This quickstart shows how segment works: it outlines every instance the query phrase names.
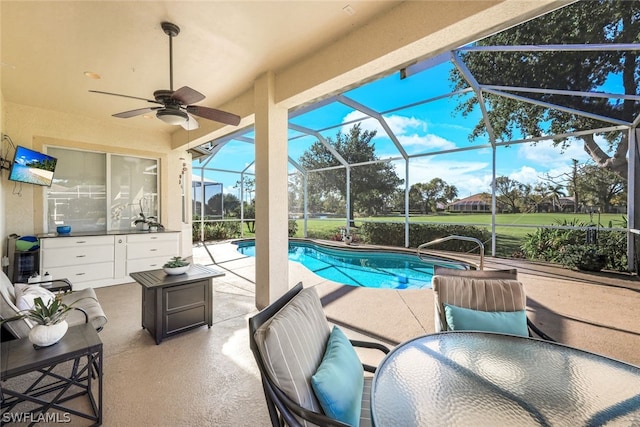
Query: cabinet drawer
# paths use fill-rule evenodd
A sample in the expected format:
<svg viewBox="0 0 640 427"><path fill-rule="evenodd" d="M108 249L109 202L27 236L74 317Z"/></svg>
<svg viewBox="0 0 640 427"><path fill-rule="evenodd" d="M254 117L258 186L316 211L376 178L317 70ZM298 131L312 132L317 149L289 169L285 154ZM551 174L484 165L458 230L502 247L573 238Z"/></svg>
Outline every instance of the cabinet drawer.
<svg viewBox="0 0 640 427"><path fill-rule="evenodd" d="M114 236L93 236L81 237L70 236L68 237L46 238L41 240L42 249L64 248L73 247L81 247L95 245L114 245Z"/></svg>
<svg viewBox="0 0 640 427"><path fill-rule="evenodd" d="M165 257L147 258L132 260L127 261L127 275L135 272L161 269L162 267L169 259L168 257L164 256Z"/></svg>
<svg viewBox="0 0 640 427"><path fill-rule="evenodd" d="M127 259L129 260L147 258L166 257L168 259L178 254L178 241L162 240L158 241L141 243L127 243Z"/></svg>
<svg viewBox="0 0 640 427"><path fill-rule="evenodd" d="M81 265L109 262L114 262L114 247L112 243L111 245L89 246L76 246L64 248L48 249L42 251L42 265L45 269L55 267Z"/></svg>
<svg viewBox="0 0 640 427"><path fill-rule="evenodd" d="M178 233L147 233L145 234L139 234L127 235L127 243L144 243L162 241L178 241Z"/></svg>
<svg viewBox="0 0 640 427"><path fill-rule="evenodd" d="M106 263L102 263L53 268L46 270L55 278L66 278L70 280L72 284L83 282L93 281L113 278L114 270L114 262L107 262Z"/></svg>

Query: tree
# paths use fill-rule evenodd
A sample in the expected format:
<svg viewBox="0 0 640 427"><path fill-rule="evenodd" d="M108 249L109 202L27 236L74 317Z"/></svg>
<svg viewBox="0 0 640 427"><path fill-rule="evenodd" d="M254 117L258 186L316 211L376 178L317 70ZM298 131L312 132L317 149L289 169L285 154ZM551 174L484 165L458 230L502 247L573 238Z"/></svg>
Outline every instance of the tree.
<svg viewBox="0 0 640 427"><path fill-rule="evenodd" d="M523 202L525 194L530 192L530 188L516 180L511 179L505 176L495 178L495 184L496 198L502 205L507 206L512 213L518 213Z"/></svg>
<svg viewBox="0 0 640 427"><path fill-rule="evenodd" d="M240 201L236 196L230 193L225 193L223 198L222 193L218 193L209 198L207 202L207 213L211 215L218 216L222 215L223 216L228 216L232 213L234 214L239 213ZM221 206L223 206L223 212L221 212Z"/></svg>
<svg viewBox="0 0 640 427"><path fill-rule="evenodd" d="M636 51L595 51L561 52L469 52L463 55L463 61L480 84L588 91L600 89L612 72L621 75L626 94L638 94L640 67ZM602 43L637 43L640 32L640 1L609 0L578 2L479 41L477 45L526 45ZM488 117L496 136L508 140L512 138L514 129L532 137L610 126L610 123L491 94L485 92L484 97L488 105ZM639 105L638 101L628 100L613 102L605 98L561 95L546 92L525 94L530 98L604 116L632 122ZM601 147L592 135L581 136L586 151L598 165L613 171L626 179L628 136L626 132L611 132L605 135L609 147ZM469 97L459 104L455 110L465 116L473 111L479 101L476 97ZM450 77L456 89L466 88L467 84L460 70L454 70ZM472 140L487 131L486 125L481 119L470 136ZM568 141L559 139L553 143L564 148ZM613 155L607 154L608 149L613 149Z"/></svg>
<svg viewBox="0 0 640 427"><path fill-rule="evenodd" d="M240 194L240 199L250 202L253 198L252 196L255 191L255 179L250 178L244 175L242 180L238 180L233 187L234 188L238 189L242 188L245 194L244 196Z"/></svg>
<svg viewBox="0 0 640 427"><path fill-rule="evenodd" d="M604 212L611 212L612 200L617 199L626 200L625 181L621 179L618 175L612 172L594 165L584 165L580 170L578 181L578 187L584 201L599 208Z"/></svg>
<svg viewBox="0 0 640 427"><path fill-rule="evenodd" d="M574 213L579 212L580 200L580 190L578 187L579 171L581 167L579 164L577 159L572 159L572 168L570 172L562 173L557 176L552 176L547 173L543 179L548 182L547 188L552 188L555 193L559 196L564 196L567 195L559 190L565 186L570 195L573 191L573 201Z"/></svg>
<svg viewBox="0 0 640 427"><path fill-rule="evenodd" d="M362 131L359 123L353 126L346 135L338 131L334 142L331 138L327 138L327 143L350 165L365 164L351 167L350 181L351 185L349 217L352 227L355 210L368 214L374 213L383 206L385 199L391 195L404 181L398 177L393 166L386 162L374 162L380 159L375 155L375 147L371 140L376 136L376 131ZM347 189L346 180L346 174L343 168L308 174L308 192L318 194L322 197L338 192L346 202ZM316 141L301 157L299 162L308 171L341 166L340 162L333 154L321 141Z"/></svg>
<svg viewBox="0 0 640 427"><path fill-rule="evenodd" d="M458 195L457 188L448 184L440 178L435 178L427 183L417 183L412 185L409 192L410 204L417 206L419 206L421 211L426 214L432 212L436 212L438 203L445 204L455 199Z"/></svg>

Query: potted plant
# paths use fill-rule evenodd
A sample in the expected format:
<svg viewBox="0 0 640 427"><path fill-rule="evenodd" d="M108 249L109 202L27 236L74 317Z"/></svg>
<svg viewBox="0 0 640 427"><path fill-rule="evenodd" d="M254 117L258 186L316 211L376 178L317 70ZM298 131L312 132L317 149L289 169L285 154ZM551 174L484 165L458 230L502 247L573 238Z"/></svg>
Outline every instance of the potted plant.
<svg viewBox="0 0 640 427"><path fill-rule="evenodd" d="M46 347L57 343L65 334L68 328L68 324L66 318L69 312L74 309L73 305L82 299L78 300L69 305L62 302L62 293L58 293L55 297L46 303L40 297L34 298L34 306L30 309L21 311L19 315L6 319L2 320L0 324L11 321L22 319L27 319L35 324L31 329L28 336L30 341L37 347Z"/></svg>
<svg viewBox="0 0 640 427"><path fill-rule="evenodd" d="M169 275L177 275L185 273L190 267L190 263L186 260L179 256L177 256L172 258L167 262L163 266L165 273Z"/></svg>
<svg viewBox="0 0 640 427"><path fill-rule="evenodd" d="M151 224L154 224L157 230L159 224L157 221L157 217L153 216L146 216L143 209L142 204L142 198L139 202L140 212L137 218L132 222L137 229L146 231L150 229Z"/></svg>

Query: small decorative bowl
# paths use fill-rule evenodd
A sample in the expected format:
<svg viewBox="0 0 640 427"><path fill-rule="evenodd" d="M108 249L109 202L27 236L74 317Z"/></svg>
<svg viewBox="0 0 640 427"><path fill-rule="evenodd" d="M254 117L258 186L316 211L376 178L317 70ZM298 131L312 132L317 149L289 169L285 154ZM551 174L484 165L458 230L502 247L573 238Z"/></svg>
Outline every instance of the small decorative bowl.
<svg viewBox="0 0 640 427"><path fill-rule="evenodd" d="M57 229L57 233L60 234L69 234L71 231L71 226L58 226Z"/></svg>
<svg viewBox="0 0 640 427"><path fill-rule="evenodd" d="M190 266L191 265L185 265L187 266L169 268L171 267L163 267L163 269L167 275L179 275L185 273L189 270Z"/></svg>

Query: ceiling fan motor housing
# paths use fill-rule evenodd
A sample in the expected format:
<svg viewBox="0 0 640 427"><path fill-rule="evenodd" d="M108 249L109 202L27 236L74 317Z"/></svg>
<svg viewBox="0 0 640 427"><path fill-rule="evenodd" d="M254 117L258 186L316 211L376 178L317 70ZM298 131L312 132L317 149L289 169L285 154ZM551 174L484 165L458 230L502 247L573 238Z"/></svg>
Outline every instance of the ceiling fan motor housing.
<svg viewBox="0 0 640 427"><path fill-rule="evenodd" d="M154 94L154 99L158 102L166 105L175 104L173 105L178 105L180 104L178 100L172 98L174 91L170 90L155 90L153 96Z"/></svg>

